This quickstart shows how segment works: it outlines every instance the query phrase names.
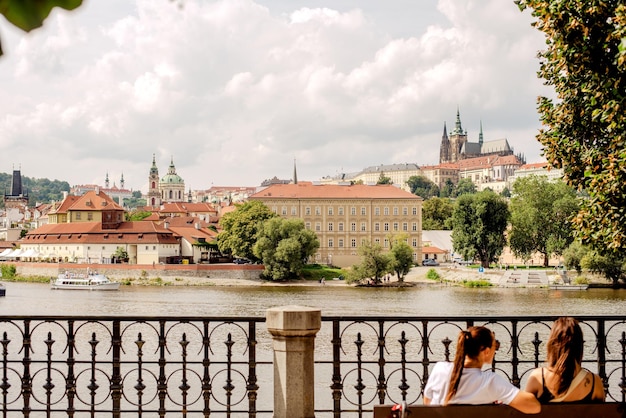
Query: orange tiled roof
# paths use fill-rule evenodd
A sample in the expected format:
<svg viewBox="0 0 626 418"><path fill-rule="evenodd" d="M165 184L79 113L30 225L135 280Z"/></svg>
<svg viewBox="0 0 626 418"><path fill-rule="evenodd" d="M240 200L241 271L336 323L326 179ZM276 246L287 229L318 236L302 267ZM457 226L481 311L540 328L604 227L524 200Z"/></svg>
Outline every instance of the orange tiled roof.
<svg viewBox="0 0 626 418"><path fill-rule="evenodd" d="M545 161L543 162L526 164L520 167L520 169L524 170L533 169L549 168L547 161Z"/></svg>
<svg viewBox="0 0 626 418"><path fill-rule="evenodd" d="M107 194L102 191L97 192L93 191L89 191L78 198L78 200L68 209L72 211L91 211L114 210L124 211L124 209L111 199Z"/></svg>
<svg viewBox="0 0 626 418"><path fill-rule="evenodd" d="M467 159L458 161L457 163L460 170L469 169L477 169L485 167L491 167L499 165L522 165L517 157L513 155L501 156L492 156L485 156Z"/></svg>
<svg viewBox="0 0 626 418"><path fill-rule="evenodd" d="M25 244L49 244L56 243L60 244L77 243L167 243L176 244L178 241L174 234L161 226L149 221L138 221L134 222L122 222L117 229L103 229L101 222L91 222L52 224L44 225L28 233L21 241Z"/></svg>
<svg viewBox="0 0 626 418"><path fill-rule="evenodd" d="M314 185L309 182L300 182L297 184L274 184L251 196L250 199L282 199L286 198L315 199L333 198L338 199L421 199L420 197L410 193L392 185L334 185L330 184Z"/></svg>

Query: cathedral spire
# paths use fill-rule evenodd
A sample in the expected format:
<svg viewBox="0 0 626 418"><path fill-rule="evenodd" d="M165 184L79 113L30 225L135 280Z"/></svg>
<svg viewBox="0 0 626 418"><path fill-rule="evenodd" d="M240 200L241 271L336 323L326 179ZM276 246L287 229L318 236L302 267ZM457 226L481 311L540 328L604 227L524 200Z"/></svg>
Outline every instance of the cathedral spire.
<svg viewBox="0 0 626 418"><path fill-rule="evenodd" d="M482 119L480 122L479 140L479 144L483 145L483 134Z"/></svg>
<svg viewBox="0 0 626 418"><path fill-rule="evenodd" d="M451 133L454 135L463 135L464 133L461 122L460 117L460 112L458 107L457 106L456 120L455 124L455 128L453 132Z"/></svg>
<svg viewBox="0 0 626 418"><path fill-rule="evenodd" d="M109 189L109 179L108 172L106 173L105 182L105 188Z"/></svg>
<svg viewBox="0 0 626 418"><path fill-rule="evenodd" d="M124 177L122 172L120 180L120 188L123 189L124 189Z"/></svg>

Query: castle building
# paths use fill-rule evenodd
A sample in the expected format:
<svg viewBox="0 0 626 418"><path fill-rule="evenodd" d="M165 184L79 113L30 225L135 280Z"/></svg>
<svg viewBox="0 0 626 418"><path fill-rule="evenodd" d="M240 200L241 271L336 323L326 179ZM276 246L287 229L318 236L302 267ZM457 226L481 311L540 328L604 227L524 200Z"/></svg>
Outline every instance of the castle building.
<svg viewBox="0 0 626 418"><path fill-rule="evenodd" d="M147 198L147 202L148 206L157 207L164 203L183 202L190 198L185 194L185 184L183 179L176 173L176 169L172 158L166 175L159 179L159 174L155 159L155 155L153 154L152 166L151 166L148 179L149 184Z"/></svg>
<svg viewBox="0 0 626 418"><path fill-rule="evenodd" d="M506 156L514 154L513 148L509 145L507 138L489 141L484 141L483 134L482 121L480 124L480 129L478 142L469 142L467 131L463 129L461 122L459 109L457 110L455 126L448 136L445 121L440 148L440 164L449 163L455 163L462 160L473 158L488 156ZM524 163L525 159L521 155L517 158Z"/></svg>

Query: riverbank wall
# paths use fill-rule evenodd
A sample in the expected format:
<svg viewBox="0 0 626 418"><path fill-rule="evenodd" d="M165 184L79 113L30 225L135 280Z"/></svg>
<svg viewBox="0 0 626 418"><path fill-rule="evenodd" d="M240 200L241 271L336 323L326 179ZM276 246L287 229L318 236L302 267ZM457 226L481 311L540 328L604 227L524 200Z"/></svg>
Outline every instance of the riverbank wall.
<svg viewBox="0 0 626 418"><path fill-rule="evenodd" d="M105 275L112 280L119 281L158 280L184 282L194 281L204 283L207 279L212 280L226 279L231 280L260 280L260 276L264 269L262 265L245 264L241 265L231 264L166 264L144 265L122 264L88 264L66 263L43 263L11 262L16 268L17 275L28 277L32 276L55 277L62 273L67 272L79 274L86 274L88 269Z"/></svg>

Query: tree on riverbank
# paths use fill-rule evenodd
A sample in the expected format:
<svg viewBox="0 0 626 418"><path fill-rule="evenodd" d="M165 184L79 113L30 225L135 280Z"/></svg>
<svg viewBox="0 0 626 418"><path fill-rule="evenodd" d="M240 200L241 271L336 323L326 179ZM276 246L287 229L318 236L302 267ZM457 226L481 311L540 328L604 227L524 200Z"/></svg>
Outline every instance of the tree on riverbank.
<svg viewBox="0 0 626 418"><path fill-rule="evenodd" d="M309 257L314 255L319 247L319 241L314 232L306 229L302 219L286 219L275 217L265 221L260 225L256 241L253 247L253 251L256 258L262 261L265 268L264 276L272 280L285 280L298 278Z"/></svg>
<svg viewBox="0 0 626 418"><path fill-rule="evenodd" d="M464 194L458 198L452 217L453 228L452 237L454 251L461 254L467 261L477 257L483 267L488 267L491 262L496 262L501 254L506 243L505 232L508 224L509 212L506 200L492 191L487 190L474 194Z"/></svg>
<svg viewBox="0 0 626 418"><path fill-rule="evenodd" d="M225 214L220 220L220 225L223 231L218 234L217 239L219 250L224 253L230 253L236 256L255 261L261 260L253 254L253 247L257 240L257 235L261 225L264 221L278 216L260 201L249 201L243 204L236 205L237 209L235 211Z"/></svg>
<svg viewBox="0 0 626 418"><path fill-rule="evenodd" d="M578 215L574 218L575 229L584 244L591 244L597 250L613 259L620 259L626 252L626 161L624 146L626 142L626 76L626 5L623 1L521 0L515 0L521 10L530 9L536 20L532 25L545 34L547 48L538 54L540 61L539 76L557 93L555 98L539 97L538 108L544 128L539 132L537 139L542 143L544 155L552 166L563 169L565 181L577 190L586 192L589 196L583 200Z"/></svg>
<svg viewBox="0 0 626 418"><path fill-rule="evenodd" d="M405 277L410 271L413 264L413 250L406 241L408 237L405 233L394 237L389 240L391 246L390 253L392 258L391 265L391 269L395 272L399 282L403 282Z"/></svg>
<svg viewBox="0 0 626 418"><path fill-rule="evenodd" d="M377 284L381 282L382 277L386 274L392 271L393 258L390 253L384 252L381 244L366 242L358 248L358 253L362 258L361 263L353 266L346 280L349 283L360 282L371 279Z"/></svg>
<svg viewBox="0 0 626 418"><path fill-rule="evenodd" d="M533 253L538 252L543 255L543 266L548 267L551 255L561 256L565 250L574 241L571 219L579 209L574 190L561 181L550 181L544 176L530 176L518 179L513 185L513 197L510 202L511 222L511 228L508 235L510 248L516 256L526 260L530 259Z"/></svg>

